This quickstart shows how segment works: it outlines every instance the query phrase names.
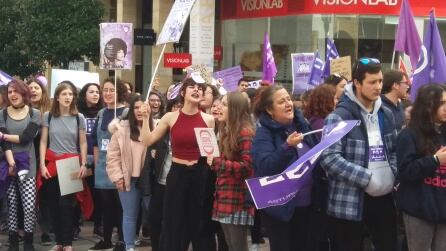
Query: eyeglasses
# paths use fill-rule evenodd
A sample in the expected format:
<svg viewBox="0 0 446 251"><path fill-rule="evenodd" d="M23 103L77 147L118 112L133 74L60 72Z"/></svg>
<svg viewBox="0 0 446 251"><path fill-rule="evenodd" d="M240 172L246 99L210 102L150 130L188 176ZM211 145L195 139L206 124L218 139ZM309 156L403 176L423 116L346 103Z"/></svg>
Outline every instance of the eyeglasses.
<svg viewBox="0 0 446 251"><path fill-rule="evenodd" d="M397 83L405 85L408 87L410 87L410 86L408 81L402 81Z"/></svg>

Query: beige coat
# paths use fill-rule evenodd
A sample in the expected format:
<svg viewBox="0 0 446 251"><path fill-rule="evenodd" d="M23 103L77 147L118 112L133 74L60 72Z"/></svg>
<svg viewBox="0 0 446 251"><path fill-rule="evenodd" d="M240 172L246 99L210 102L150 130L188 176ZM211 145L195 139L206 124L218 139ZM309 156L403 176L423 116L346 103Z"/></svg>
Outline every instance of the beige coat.
<svg viewBox="0 0 446 251"><path fill-rule="evenodd" d="M110 180L114 183L123 178L126 186L126 191L130 191L130 182L133 174L136 174L138 178L143 165L147 148L140 142L135 142L130 139L130 128L128 120L123 120L113 126L115 127L110 129L114 131L108 146L107 153L106 170ZM139 168L139 170L134 170L134 168Z"/></svg>

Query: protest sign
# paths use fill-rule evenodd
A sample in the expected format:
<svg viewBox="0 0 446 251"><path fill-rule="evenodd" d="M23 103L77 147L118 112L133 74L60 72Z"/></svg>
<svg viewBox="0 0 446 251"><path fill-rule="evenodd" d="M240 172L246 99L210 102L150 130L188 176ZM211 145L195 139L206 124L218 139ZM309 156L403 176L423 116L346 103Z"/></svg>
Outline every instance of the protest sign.
<svg viewBox="0 0 446 251"><path fill-rule="evenodd" d="M292 75L293 85L292 92L293 94L302 93L310 89L315 87L308 85L311 73L313 62L315 58L315 53L291 53L292 69Z"/></svg>
<svg viewBox="0 0 446 251"><path fill-rule="evenodd" d="M56 163L57 173L60 189L61 196L78 192L83 191L83 185L81 179L73 179L72 174L80 171L79 157L77 155L76 157L66 158L67 159L57 160Z"/></svg>
<svg viewBox="0 0 446 251"><path fill-rule="evenodd" d="M254 80L256 81L251 81L247 83L249 84L248 88L252 88L257 89L261 86L262 80Z"/></svg>
<svg viewBox="0 0 446 251"><path fill-rule="evenodd" d="M194 128L195 133L200 151L200 155L204 157L211 155L215 157L219 157L220 155L216 136L213 128Z"/></svg>
<svg viewBox="0 0 446 251"><path fill-rule="evenodd" d="M157 45L169 43L177 42L179 41L185 25L195 1L196 0L176 0L173 5L158 38Z"/></svg>
<svg viewBox="0 0 446 251"><path fill-rule="evenodd" d="M213 73L214 78L217 79L222 79L223 81L223 87L228 91L236 91L238 86L238 81L243 78L243 74L240 66L239 65L234 67L229 68L216 72Z"/></svg>
<svg viewBox="0 0 446 251"><path fill-rule="evenodd" d="M280 174L270 176L247 179L246 183L250 192L257 209L259 209L286 204L294 198L298 193L300 189L312 179L312 171L320 155L324 150L340 140L355 126L357 125L358 121L354 120L349 120L330 125L324 127L324 136L319 144L318 144L307 152Z"/></svg>
<svg viewBox="0 0 446 251"><path fill-rule="evenodd" d="M330 73L333 74L337 73L338 74L346 78L350 81L352 80L352 74L351 57L349 56L344 56L346 57L341 57L330 61Z"/></svg>
<svg viewBox="0 0 446 251"><path fill-rule="evenodd" d="M133 35L133 23L100 23L100 51L101 55L100 62L100 69L132 69L132 57Z"/></svg>

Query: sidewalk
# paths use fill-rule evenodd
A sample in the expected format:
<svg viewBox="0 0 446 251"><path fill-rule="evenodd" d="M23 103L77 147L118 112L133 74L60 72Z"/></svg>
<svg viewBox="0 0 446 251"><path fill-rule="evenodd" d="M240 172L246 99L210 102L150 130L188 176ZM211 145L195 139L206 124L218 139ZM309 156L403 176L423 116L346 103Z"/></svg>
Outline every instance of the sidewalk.
<svg viewBox="0 0 446 251"><path fill-rule="evenodd" d="M79 236L79 240L73 242L73 246L75 251L86 251L96 243L99 239L93 235L93 226L92 222L84 222L84 226L81 227L81 232ZM35 242L34 246L37 251L46 251L50 250L53 246L44 246L40 245L40 234L36 234L34 237ZM0 250L7 250L8 241L8 237L6 233L0 233L0 241L2 244ZM148 242L143 240L141 246L137 247L137 251L150 251L152 250ZM268 251L269 249L267 244L262 244L260 249L255 251ZM23 244L21 243L20 251L23 249ZM52 235L53 241L54 239Z"/></svg>

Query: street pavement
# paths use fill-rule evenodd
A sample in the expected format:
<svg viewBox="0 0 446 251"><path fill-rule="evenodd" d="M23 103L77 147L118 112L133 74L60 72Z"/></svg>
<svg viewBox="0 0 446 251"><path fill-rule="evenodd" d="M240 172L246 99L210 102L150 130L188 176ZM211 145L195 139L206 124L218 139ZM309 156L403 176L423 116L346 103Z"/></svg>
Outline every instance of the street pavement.
<svg viewBox="0 0 446 251"><path fill-rule="evenodd" d="M90 222L84 222L83 226L81 226L81 231L79 237L79 239L73 242L73 247L75 251L87 251L90 247L94 246L94 244L100 240L93 233L93 224ZM34 246L37 251L47 251L51 249L53 245L49 246L42 246L40 243L40 234L35 234L34 239ZM152 250L150 246L150 240L143 239L140 246L136 247L138 251L150 251ZM7 250L8 241L8 237L6 232L2 232L0 235L0 241L2 244L0 250ZM268 251L269 249L267 244L262 244L259 249L253 250L251 246L249 251ZM21 243L20 250L23 250L23 244ZM53 241L55 236L52 236Z"/></svg>

